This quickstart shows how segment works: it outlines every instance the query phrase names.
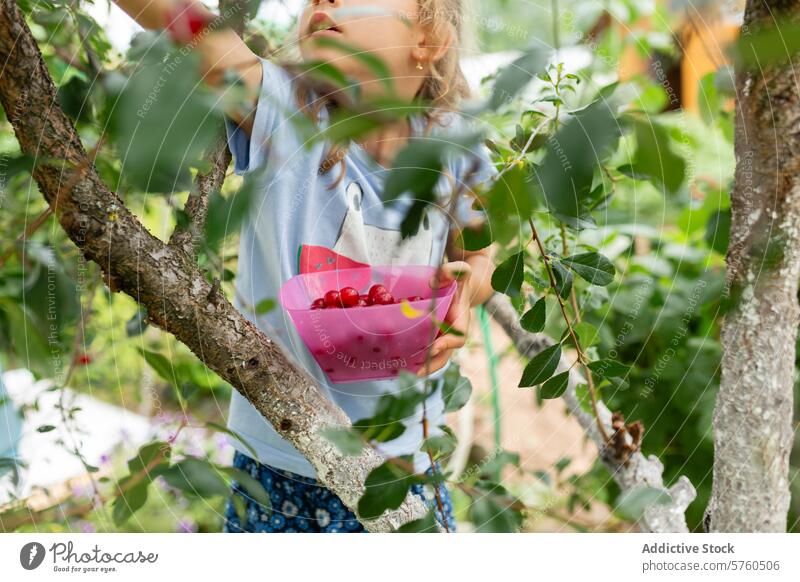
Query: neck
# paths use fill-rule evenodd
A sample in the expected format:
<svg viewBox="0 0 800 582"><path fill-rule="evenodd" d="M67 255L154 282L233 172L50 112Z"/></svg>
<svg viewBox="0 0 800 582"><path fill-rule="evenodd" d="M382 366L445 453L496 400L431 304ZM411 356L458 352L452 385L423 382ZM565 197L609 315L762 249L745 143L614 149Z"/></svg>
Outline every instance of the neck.
<svg viewBox="0 0 800 582"><path fill-rule="evenodd" d="M410 120L407 118L386 124L375 131L367 134L356 142L379 163L385 166L390 166L397 152L405 146L411 134Z"/></svg>

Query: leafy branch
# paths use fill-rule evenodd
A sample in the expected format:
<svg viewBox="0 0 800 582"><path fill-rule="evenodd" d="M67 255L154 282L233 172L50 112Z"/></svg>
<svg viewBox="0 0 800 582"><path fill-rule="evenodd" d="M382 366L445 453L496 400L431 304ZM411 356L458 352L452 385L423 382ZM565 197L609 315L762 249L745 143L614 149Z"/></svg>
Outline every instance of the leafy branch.
<svg viewBox="0 0 800 582"><path fill-rule="evenodd" d="M587 382L592 408L596 421L598 429L603 438L607 444L610 440L605 428L600 418L597 406L597 393L589 366L589 360L574 329L570 318L566 310L553 270L550 257L545 250L533 220L531 220L530 225L532 232L532 237L536 244L546 268L550 284L551 289L556 297L563 317L577 353L578 357L578 361L583 367ZM574 293L574 287L570 290Z"/></svg>

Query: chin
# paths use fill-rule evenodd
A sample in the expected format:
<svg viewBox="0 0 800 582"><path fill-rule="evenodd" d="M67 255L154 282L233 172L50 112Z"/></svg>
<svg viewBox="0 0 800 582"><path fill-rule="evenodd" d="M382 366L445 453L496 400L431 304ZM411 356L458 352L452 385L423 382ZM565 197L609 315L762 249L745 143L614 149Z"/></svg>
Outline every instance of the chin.
<svg viewBox="0 0 800 582"><path fill-rule="evenodd" d="M304 61L320 61L334 66L343 73L347 75L351 73L352 65L352 57L346 56L342 52L335 49L325 48L316 49L311 47L303 47L301 54Z"/></svg>

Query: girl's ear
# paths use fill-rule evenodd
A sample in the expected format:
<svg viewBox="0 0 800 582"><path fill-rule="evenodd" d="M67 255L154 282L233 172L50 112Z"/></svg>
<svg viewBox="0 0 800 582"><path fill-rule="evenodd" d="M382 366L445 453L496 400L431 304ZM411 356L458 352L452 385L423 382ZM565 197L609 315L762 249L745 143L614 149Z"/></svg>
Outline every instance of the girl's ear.
<svg viewBox="0 0 800 582"><path fill-rule="evenodd" d="M449 26L439 34L435 34L432 30L420 35L419 43L412 52L412 56L416 61L426 63L436 62L445 56L447 52L451 47L453 40L453 33Z"/></svg>

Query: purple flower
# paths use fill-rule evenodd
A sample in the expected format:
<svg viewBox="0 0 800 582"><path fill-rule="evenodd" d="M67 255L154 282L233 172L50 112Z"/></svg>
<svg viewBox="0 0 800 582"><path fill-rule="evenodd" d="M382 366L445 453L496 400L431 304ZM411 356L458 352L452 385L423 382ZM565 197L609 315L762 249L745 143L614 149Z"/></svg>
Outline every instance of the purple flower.
<svg viewBox="0 0 800 582"><path fill-rule="evenodd" d="M89 483L85 483L81 484L76 484L72 485L71 490L72 496L77 498L88 497L93 493L93 489Z"/></svg>
<svg viewBox="0 0 800 582"><path fill-rule="evenodd" d="M181 519L183 520L179 520L176 531L182 533L193 533L197 531L197 526L193 521L189 520Z"/></svg>

